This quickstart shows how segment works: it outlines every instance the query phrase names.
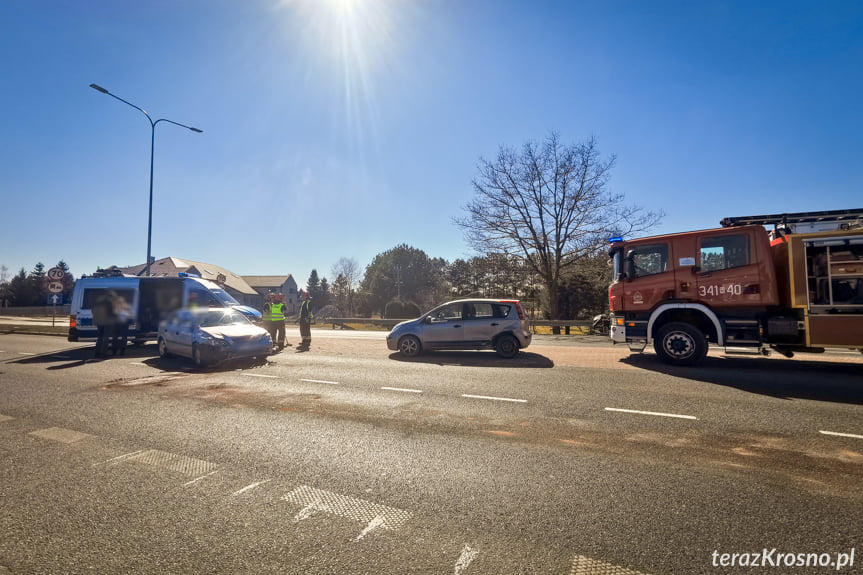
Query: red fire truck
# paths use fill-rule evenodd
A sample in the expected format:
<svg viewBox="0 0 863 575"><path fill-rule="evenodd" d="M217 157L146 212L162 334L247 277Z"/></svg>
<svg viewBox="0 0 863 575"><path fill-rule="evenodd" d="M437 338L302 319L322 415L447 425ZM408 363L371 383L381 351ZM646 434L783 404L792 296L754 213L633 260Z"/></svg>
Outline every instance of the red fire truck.
<svg viewBox="0 0 863 575"><path fill-rule="evenodd" d="M863 350L863 210L830 211L724 218L721 228L672 234L632 240L613 239L609 251L614 270L614 282L609 289L612 341L629 344L632 351L642 351L651 342L661 360L674 365L693 365L704 359L709 344L728 348L748 347L766 354L770 348L791 358L794 352L822 352L829 347Z"/></svg>

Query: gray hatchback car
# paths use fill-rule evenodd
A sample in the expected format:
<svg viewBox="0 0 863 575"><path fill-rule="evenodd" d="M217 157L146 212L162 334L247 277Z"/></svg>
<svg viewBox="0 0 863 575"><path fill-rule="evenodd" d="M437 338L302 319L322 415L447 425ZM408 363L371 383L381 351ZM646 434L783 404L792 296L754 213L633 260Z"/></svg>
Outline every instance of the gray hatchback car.
<svg viewBox="0 0 863 575"><path fill-rule="evenodd" d="M518 301L493 299L464 299L450 302L440 305L419 318L397 324L387 336L388 348L409 357L431 350L494 349L501 357L510 358L530 344L532 337L529 324Z"/></svg>

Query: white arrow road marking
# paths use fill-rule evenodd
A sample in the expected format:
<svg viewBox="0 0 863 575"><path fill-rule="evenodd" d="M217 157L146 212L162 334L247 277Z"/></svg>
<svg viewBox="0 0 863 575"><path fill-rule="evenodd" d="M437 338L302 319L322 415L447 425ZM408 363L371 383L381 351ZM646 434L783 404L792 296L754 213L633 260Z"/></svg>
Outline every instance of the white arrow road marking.
<svg viewBox="0 0 863 575"><path fill-rule="evenodd" d="M370 533L380 529L394 530L400 527L412 516L410 512L335 493L306 486L301 486L283 497L284 500L301 505L302 509L294 517L295 523L305 520L319 512L324 512L363 523L367 526L354 541L359 541Z"/></svg>
<svg viewBox="0 0 863 575"><path fill-rule="evenodd" d="M384 522L384 518L380 516L375 516L369 523L358 536L354 540L355 542L360 540L370 533L378 528L383 526Z"/></svg>
<svg viewBox="0 0 863 575"><path fill-rule="evenodd" d="M461 575L468 567L472 561L476 558L479 553L479 551L470 547L466 544L465 544L458 560L455 565L455 575Z"/></svg>

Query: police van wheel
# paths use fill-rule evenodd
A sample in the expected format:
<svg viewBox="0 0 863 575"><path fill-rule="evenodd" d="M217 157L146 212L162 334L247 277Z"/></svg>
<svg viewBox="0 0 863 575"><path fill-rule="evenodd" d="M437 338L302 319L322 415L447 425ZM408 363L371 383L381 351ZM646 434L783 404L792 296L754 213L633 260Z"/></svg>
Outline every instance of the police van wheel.
<svg viewBox="0 0 863 575"><path fill-rule="evenodd" d="M654 350L665 363L681 366L688 366L697 364L706 356L708 344L705 336L699 328L689 323L681 322L673 322L659 328L658 335L654 340Z"/></svg>

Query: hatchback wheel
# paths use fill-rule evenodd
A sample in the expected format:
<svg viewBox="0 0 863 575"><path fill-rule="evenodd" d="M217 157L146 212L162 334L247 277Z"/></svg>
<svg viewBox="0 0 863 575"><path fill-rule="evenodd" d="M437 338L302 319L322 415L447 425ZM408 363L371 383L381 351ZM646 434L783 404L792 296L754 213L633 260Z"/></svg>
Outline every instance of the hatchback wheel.
<svg viewBox="0 0 863 575"><path fill-rule="evenodd" d="M408 335L399 340L399 352L407 357L416 357L421 351L421 345L419 339L413 335Z"/></svg>
<svg viewBox="0 0 863 575"><path fill-rule="evenodd" d="M504 335L499 337L495 344L495 350L499 356L506 358L511 358L517 355L519 348L518 342L514 336L510 335Z"/></svg>

